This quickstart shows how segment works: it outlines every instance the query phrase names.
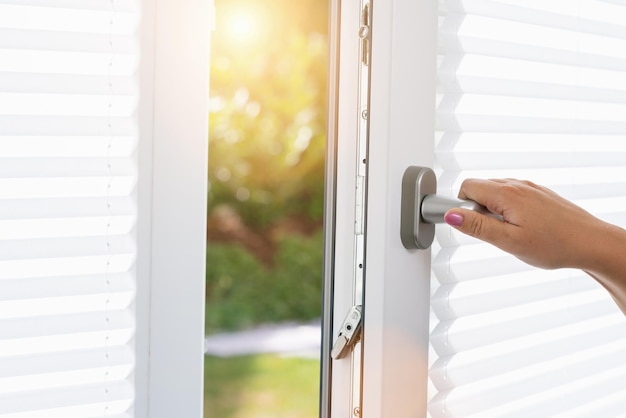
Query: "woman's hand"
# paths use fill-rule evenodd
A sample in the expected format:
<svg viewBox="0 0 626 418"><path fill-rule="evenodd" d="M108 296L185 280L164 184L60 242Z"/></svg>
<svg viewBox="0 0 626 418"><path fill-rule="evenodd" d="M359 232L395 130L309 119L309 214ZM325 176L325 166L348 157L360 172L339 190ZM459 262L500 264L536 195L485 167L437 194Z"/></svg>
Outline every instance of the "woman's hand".
<svg viewBox="0 0 626 418"><path fill-rule="evenodd" d="M579 207L561 197L550 190L530 182L509 179L497 180L478 180L470 179L463 183L459 193L459 198L473 200L483 205L492 212L502 216L504 222L469 210L453 209L447 212L445 216L446 222L465 233L490 243L516 256L529 264L544 268L574 267L583 268L580 264L580 253L589 246L590 232L601 227L601 221Z"/></svg>
<svg viewBox="0 0 626 418"><path fill-rule="evenodd" d="M473 200L485 206L489 211L502 216L503 221L467 209L455 208L449 210L444 217L446 223L467 234L492 244L533 266L550 269L567 267L582 269L608 289L622 310L626 313L626 231L599 219L550 190L531 182L508 179L485 180L467 179L461 186L458 198Z"/></svg>

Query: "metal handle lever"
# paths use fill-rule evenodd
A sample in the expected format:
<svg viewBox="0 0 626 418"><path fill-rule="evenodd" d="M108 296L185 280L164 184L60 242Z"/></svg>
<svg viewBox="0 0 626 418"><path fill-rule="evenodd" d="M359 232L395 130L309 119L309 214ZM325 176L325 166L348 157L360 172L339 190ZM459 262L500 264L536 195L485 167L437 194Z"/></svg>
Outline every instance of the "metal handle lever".
<svg viewBox="0 0 626 418"><path fill-rule="evenodd" d="M422 199L421 206L421 216L424 222L433 224L444 223L444 215L449 209L456 208L463 208L491 216L493 216L501 219L499 216L492 213L483 206L474 201L468 200L453 199L436 195L427 195Z"/></svg>
<svg viewBox="0 0 626 418"><path fill-rule="evenodd" d="M406 249L428 249L434 240L435 224L444 222L444 215L449 209L460 207L492 216L502 220L500 216L490 212L483 206L471 200L465 200L453 199L436 195L436 176L431 168L412 166L406 169L402 181L401 224L401 240Z"/></svg>

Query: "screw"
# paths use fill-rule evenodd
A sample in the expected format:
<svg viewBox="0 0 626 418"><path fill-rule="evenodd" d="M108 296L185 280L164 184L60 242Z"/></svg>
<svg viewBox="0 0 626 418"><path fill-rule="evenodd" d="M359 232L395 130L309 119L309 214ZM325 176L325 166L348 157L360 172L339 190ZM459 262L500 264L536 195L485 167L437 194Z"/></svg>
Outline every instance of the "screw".
<svg viewBox="0 0 626 418"><path fill-rule="evenodd" d="M359 407L355 407L353 411L353 414L356 416L360 416L360 409Z"/></svg>
<svg viewBox="0 0 626 418"><path fill-rule="evenodd" d="M364 39L368 37L369 33L369 27L366 25L361 25L359 29L358 36L362 39Z"/></svg>
<svg viewBox="0 0 626 418"><path fill-rule="evenodd" d="M366 109L367 110L363 110L361 114L362 118L367 120L368 116L368 110Z"/></svg>

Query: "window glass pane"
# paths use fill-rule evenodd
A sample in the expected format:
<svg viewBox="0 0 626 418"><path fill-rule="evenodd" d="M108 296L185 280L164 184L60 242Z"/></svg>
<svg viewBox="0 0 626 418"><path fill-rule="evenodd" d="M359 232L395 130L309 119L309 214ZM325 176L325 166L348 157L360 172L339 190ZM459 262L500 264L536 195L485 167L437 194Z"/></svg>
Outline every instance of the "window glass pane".
<svg viewBox="0 0 626 418"><path fill-rule="evenodd" d="M216 29L212 36L209 156L209 194L206 317L205 416L222 418L260 416L285 417L318 417L319 368L322 273L322 220L323 212L327 58L327 4L311 0L302 1L274 0L263 2L248 0L216 0Z"/></svg>

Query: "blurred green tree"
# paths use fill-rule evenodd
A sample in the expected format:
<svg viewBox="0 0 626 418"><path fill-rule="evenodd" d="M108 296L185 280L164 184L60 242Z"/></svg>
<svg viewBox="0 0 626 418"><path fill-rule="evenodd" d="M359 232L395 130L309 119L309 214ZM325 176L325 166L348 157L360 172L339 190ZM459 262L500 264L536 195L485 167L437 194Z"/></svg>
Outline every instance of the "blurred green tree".
<svg viewBox="0 0 626 418"><path fill-rule="evenodd" d="M301 217L320 222L323 214L323 194L327 55L327 4L313 0L300 0L296 2L287 0L216 0L218 24L212 40L209 160L209 209L227 204L241 216L245 225L254 229L264 229L286 216Z"/></svg>
<svg viewBox="0 0 626 418"><path fill-rule="evenodd" d="M320 229L323 211L327 59L327 3L316 0L216 0L217 27L212 36L209 130L209 247L207 253L207 332L245 328L259 323L298 319L305 320L319 317L321 308L322 235Z"/></svg>
<svg viewBox="0 0 626 418"><path fill-rule="evenodd" d="M319 318L321 309L321 297L322 233L318 232L308 237L295 236L284 236L279 238L275 264L271 270L239 245L225 244L210 245L207 252L207 278L208 288L205 325L207 334L220 331L242 329L261 323L281 322L287 320L310 320Z"/></svg>

